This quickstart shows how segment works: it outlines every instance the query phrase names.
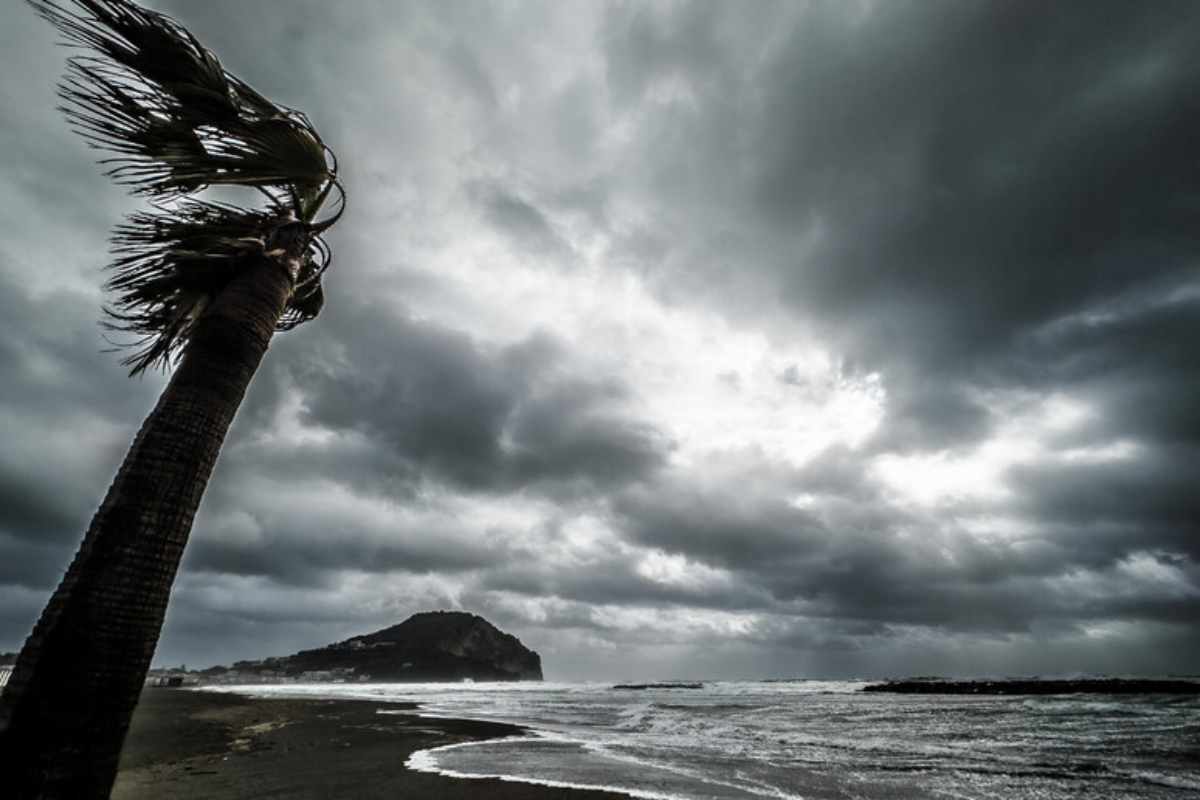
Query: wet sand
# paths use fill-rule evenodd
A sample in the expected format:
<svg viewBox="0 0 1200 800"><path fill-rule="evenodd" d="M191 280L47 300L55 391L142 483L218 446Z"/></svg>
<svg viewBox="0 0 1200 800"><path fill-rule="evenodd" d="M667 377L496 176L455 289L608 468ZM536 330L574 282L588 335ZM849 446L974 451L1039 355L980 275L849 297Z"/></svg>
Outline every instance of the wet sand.
<svg viewBox="0 0 1200 800"><path fill-rule="evenodd" d="M112 800L295 798L302 800L397 798L531 800L628 800L623 794L554 788L489 779L468 781L408 770L404 765L411 752L441 745L519 734L521 728L503 724L421 718L412 713L378 714L377 710L412 711L415 706L364 701L296 699L251 699L229 694L167 689L147 689L141 699L125 747Z"/></svg>

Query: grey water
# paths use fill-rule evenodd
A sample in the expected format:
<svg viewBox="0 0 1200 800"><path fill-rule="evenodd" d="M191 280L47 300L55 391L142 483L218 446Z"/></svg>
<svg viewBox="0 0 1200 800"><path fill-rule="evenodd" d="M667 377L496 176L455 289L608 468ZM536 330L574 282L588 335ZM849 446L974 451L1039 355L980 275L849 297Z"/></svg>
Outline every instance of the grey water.
<svg viewBox="0 0 1200 800"><path fill-rule="evenodd" d="M494 777L557 786L615 789L648 798L719 800L750 798L802 798L809 800L900 798L1151 800L1200 797L1200 698L1152 695L969 696L864 694L854 682L791 681L787 682L712 682L699 689L617 690L602 684L495 684L341 685L254 687L253 693L362 698L418 702L426 715L511 722L529 727L530 735L422 751L410 757L409 767L461 777Z"/></svg>

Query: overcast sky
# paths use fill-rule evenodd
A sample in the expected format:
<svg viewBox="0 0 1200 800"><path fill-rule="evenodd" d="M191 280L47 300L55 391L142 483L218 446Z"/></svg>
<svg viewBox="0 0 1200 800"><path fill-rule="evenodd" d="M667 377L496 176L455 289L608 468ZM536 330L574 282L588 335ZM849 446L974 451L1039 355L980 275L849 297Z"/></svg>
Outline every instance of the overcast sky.
<svg viewBox="0 0 1200 800"><path fill-rule="evenodd" d="M1193 3L836 2L622 3L160 2L266 96L306 111L340 157L351 209L329 238L336 255L321 319L276 339L229 437L194 529L155 661L196 666L291 652L393 624L422 609L459 608L479 613L541 652L548 679L1200 671L1200 5ZM11 1L0 14L0 319L0 650L17 650L53 589L164 378L128 379L98 329L107 231L138 203L110 185L53 107L65 53L31 10Z"/></svg>

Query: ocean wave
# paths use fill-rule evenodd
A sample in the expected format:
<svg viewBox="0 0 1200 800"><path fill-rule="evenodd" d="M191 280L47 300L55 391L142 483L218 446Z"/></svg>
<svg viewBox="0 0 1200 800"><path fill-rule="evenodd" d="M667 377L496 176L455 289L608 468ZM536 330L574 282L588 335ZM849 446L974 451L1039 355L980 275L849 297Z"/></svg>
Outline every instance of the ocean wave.
<svg viewBox="0 0 1200 800"><path fill-rule="evenodd" d="M405 762L406 768L419 772L438 774L448 777L468 780L489 779L567 789L606 791L623 793L646 800L691 800L686 795L667 793L631 788L613 784L594 784L500 773L466 772L442 767L437 760L437 755L447 751L524 740L529 737L509 737L507 738L454 744L413 752Z"/></svg>
<svg viewBox="0 0 1200 800"><path fill-rule="evenodd" d="M1147 770L1133 770L1123 773L1132 779L1154 785L1196 791L1200 791L1200 776L1194 773L1190 775L1170 774Z"/></svg>
<svg viewBox="0 0 1200 800"><path fill-rule="evenodd" d="M1028 698L1021 703L1024 707L1034 712L1058 714L1066 713L1086 716L1090 719L1099 715L1116 716L1156 716L1173 713L1173 709L1169 706L1147 703L1143 701L1111 701L1075 699L1062 699L1058 698L1051 700Z"/></svg>
<svg viewBox="0 0 1200 800"><path fill-rule="evenodd" d="M801 796L760 781L748 780L732 781L706 771L670 760L610 747L596 741L583 741L544 732L535 732L531 735L454 744L415 752L409 758L405 766L418 771L466 779L494 778L506 781L563 788L589 789L616 792L650 800L693 800L697 797L716 798L727 800L766 798L773 800L805 800ZM602 770L608 777L605 781L571 780L529 774L514 769L512 753L504 755L508 766L504 769L490 768L487 756L503 745L537 748L540 744L569 747L603 765ZM439 757L449 754L463 755L477 752L481 756L465 765L447 766ZM646 788L647 782L680 784L681 789L674 791Z"/></svg>

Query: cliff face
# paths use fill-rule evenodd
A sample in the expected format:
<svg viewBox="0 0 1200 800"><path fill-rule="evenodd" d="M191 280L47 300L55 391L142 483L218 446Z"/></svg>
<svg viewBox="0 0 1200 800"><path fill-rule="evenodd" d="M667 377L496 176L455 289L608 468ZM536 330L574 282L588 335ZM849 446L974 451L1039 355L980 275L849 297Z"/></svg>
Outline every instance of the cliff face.
<svg viewBox="0 0 1200 800"><path fill-rule="evenodd" d="M542 680L540 656L522 645L516 637L501 631L481 617L470 613L438 611L416 614L398 625L314 650L303 651L289 657L259 662L264 667L291 675L320 672L333 672L359 680L415 682L419 681L498 680Z"/></svg>

